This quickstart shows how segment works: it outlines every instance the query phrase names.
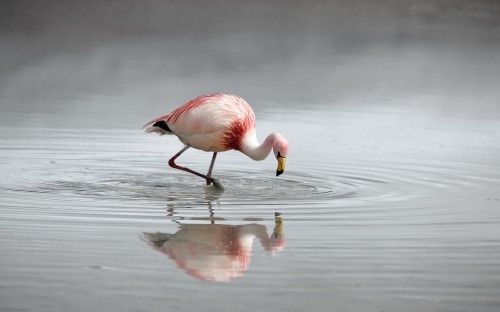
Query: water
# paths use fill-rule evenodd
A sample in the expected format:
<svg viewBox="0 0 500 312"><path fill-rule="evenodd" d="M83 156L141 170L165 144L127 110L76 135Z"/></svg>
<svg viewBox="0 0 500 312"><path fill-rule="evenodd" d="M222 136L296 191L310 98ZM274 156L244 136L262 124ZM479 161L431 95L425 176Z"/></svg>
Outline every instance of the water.
<svg viewBox="0 0 500 312"><path fill-rule="evenodd" d="M279 19L267 11L278 6L262 4L223 6L227 12L246 14L235 29L234 16L208 27L185 23L178 12L215 12L221 5L202 7L150 1L149 6L130 7L145 20L127 17L127 6L58 5L59 19L44 11L27 19L26 13L4 14L0 74L0 248L0 311L195 311L199 310L250 311L497 311L500 306L500 160L499 56L495 24L498 8L490 2L449 13L442 24L423 22L437 10L434 6L401 6L396 14L381 1L381 11L367 19L359 19L374 8L361 4L332 7L316 4L306 8L298 4L283 10ZM285 173L275 178L276 159L255 162L236 152L219 153L213 173L225 187L224 192L204 185L203 179L170 168L166 161L183 147L177 139L141 133L140 126L154 117L166 113L201 93L229 91L242 95L255 108L259 140L274 130L286 135L291 145ZM212 155L190 149L177 162L202 172L207 170ZM122 14L104 24L89 23L85 17L111 17L111 10ZM75 27L65 29L69 12ZM293 17L297 22L286 27L281 23ZM400 19L399 14L410 14L413 19Z"/></svg>

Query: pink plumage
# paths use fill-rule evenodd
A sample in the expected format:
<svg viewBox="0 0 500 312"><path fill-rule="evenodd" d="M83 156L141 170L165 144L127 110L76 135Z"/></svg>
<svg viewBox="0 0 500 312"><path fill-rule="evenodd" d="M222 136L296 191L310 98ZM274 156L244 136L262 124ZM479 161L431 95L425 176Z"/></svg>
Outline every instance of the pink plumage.
<svg viewBox="0 0 500 312"><path fill-rule="evenodd" d="M147 132L155 132L161 134L175 134L186 146L168 162L172 167L192 173L205 178L208 184L213 183L218 185L217 181L210 177L217 152L227 151L233 149L238 150L255 160L265 159L272 149L278 161L277 176L283 172L285 165L285 158L288 152L288 141L278 133L271 133L262 144L258 144L255 129L256 124L254 112L248 103L239 96L228 94L213 94L200 96L190 101L166 115L153 119L144 126ZM187 168L181 167L175 164L174 160L190 147L214 153L208 175L204 175Z"/></svg>

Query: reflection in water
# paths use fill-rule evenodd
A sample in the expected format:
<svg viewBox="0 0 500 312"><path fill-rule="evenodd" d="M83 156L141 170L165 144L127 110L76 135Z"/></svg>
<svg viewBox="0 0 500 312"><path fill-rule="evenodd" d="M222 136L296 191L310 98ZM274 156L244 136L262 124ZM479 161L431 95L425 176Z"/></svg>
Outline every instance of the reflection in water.
<svg viewBox="0 0 500 312"><path fill-rule="evenodd" d="M224 192L224 188L216 187L215 188L213 185L204 187L205 194L204 195L204 199L203 203L207 203L209 214L208 218L204 217L198 218L195 219L202 220L209 220L213 223L217 220L221 221L225 219L215 217L213 206L213 202L220 204L219 200L221 196ZM175 207L177 206L176 202L179 198L176 196L167 198L167 208L168 216L172 218L175 214ZM179 220L185 220L185 218L179 215ZM192 220L194 218L188 218Z"/></svg>
<svg viewBox="0 0 500 312"><path fill-rule="evenodd" d="M173 234L159 232L155 233L143 233L143 239L149 243L152 248L163 253L176 262L177 266L198 279L221 282L226 282L242 276L243 272L248 270L251 258L254 238L258 238L264 249L274 255L283 250L285 246L285 240L282 217L276 212L274 232L269 236L264 225L254 223L241 225L214 224L213 219L211 224L181 224L179 230Z"/></svg>

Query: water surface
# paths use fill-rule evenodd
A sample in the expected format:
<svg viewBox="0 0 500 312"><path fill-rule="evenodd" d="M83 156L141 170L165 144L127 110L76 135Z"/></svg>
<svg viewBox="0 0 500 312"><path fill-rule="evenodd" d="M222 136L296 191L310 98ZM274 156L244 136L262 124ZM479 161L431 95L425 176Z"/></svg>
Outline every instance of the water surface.
<svg viewBox="0 0 500 312"><path fill-rule="evenodd" d="M357 4L352 7L337 6L335 22L327 18L331 6L290 6L279 21L297 18L291 30L266 14L271 7L256 3L245 7L250 17L264 16L262 24L243 17L245 28L231 28L233 19L207 27L185 27L183 18L163 23L160 17L189 9L196 15L201 7L166 5L152 1L150 7L135 12L150 19L129 21L135 31L117 32L128 28L120 19L107 21L112 26L88 25L81 16L109 16L108 10L125 10L121 7L94 9L59 6L59 10L74 12L76 28L63 30L67 17L53 20L45 12L31 22L46 21L43 29L19 23L17 18L3 19L4 64L0 70L0 248L0 311L197 311L283 311L497 311L500 304L500 160L499 56L494 23L497 6L469 8L477 15L445 15L447 22L422 23L438 9L431 6L398 11L416 18L404 22L389 9L362 23L360 18L373 8ZM225 187L224 192L204 185L203 179L170 168L166 161L183 147L177 139L141 133L141 125L200 94L219 91L239 93L256 109L258 139L275 130L286 136L291 144L286 173L275 178L276 160L255 162L235 151L219 154L213 173ZM207 170L212 155L189 149L177 162L199 171ZM92 36L84 26L102 30ZM245 8L236 6L226 10L238 13ZM33 31L43 38L30 41Z"/></svg>

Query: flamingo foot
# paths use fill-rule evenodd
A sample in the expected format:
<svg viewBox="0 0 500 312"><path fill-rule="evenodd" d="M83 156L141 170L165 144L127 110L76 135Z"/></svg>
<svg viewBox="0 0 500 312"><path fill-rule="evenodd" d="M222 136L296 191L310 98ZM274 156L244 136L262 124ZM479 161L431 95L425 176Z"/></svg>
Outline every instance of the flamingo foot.
<svg viewBox="0 0 500 312"><path fill-rule="evenodd" d="M221 183L220 183L218 179L212 178L210 178L211 183L215 186L214 187L220 190L224 190L224 188Z"/></svg>

